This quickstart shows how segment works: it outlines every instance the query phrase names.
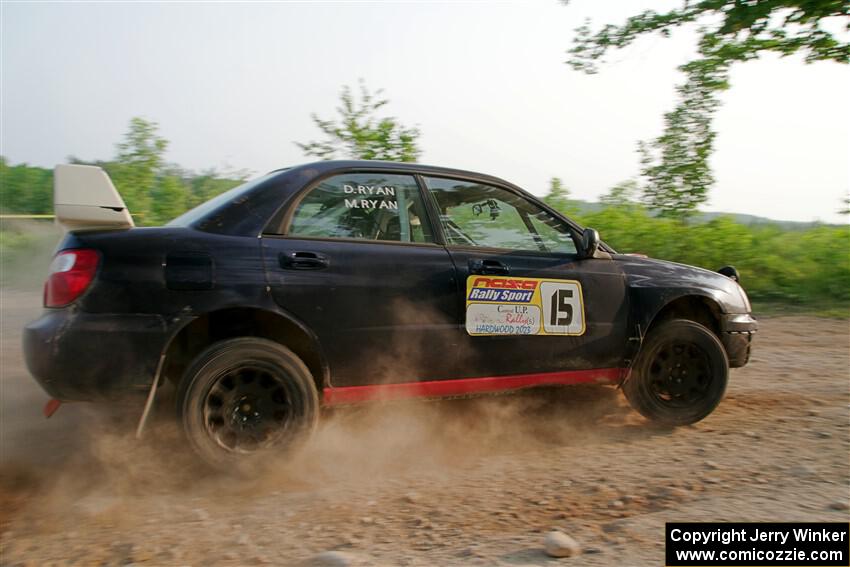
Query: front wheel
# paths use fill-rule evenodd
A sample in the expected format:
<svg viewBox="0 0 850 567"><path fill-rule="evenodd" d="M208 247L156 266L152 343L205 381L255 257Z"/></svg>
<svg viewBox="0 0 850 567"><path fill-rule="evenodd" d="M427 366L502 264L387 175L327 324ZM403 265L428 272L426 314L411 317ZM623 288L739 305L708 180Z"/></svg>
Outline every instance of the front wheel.
<svg viewBox="0 0 850 567"><path fill-rule="evenodd" d="M177 412L188 440L199 456L212 466L222 469L241 468L249 463L254 464L253 457L263 450L275 446L290 446L315 428L319 412L319 400L312 376L300 358L280 344L264 339L247 337L226 340L213 344L193 361L181 381L177 394Z"/></svg>
<svg viewBox="0 0 850 567"><path fill-rule="evenodd" d="M674 319L662 323L652 330L644 342L631 374L623 386L624 393L631 406L645 417L660 424L674 426L691 424L702 420L715 409L723 397L728 380L729 364L725 350L716 336L702 325L689 320Z"/></svg>

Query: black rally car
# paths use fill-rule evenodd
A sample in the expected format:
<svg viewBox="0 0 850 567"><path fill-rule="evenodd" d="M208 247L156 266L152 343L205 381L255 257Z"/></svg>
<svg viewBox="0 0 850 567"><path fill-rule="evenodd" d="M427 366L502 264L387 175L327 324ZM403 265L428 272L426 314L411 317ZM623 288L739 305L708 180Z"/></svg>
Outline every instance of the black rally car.
<svg viewBox="0 0 850 567"><path fill-rule="evenodd" d="M693 423L707 416L724 396L729 368L746 365L757 324L733 268L720 273L613 251L592 229L584 229L523 190L498 178L465 171L418 165L367 161L324 161L276 171L216 197L160 228L134 228L122 201L101 169L83 166L57 166L55 199L58 220L70 230L59 245L45 289L44 315L25 328L24 348L30 372L56 401L109 400L136 390L148 394L145 416L160 384L168 380L176 386L179 418L193 447L206 459L219 463L273 444L285 444L314 425L321 407L387 398L456 396L555 384L595 383L621 385L633 408L650 419L672 425Z"/></svg>

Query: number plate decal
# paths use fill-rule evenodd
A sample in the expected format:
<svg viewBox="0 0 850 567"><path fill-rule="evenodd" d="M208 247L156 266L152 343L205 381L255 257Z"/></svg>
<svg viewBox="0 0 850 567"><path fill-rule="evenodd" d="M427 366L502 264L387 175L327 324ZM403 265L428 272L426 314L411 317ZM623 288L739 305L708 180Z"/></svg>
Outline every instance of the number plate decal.
<svg viewBox="0 0 850 567"><path fill-rule="evenodd" d="M585 318L581 283L574 280L564 280L474 275L468 277L466 295L466 329L469 334L475 336L504 335L550 335L573 336L585 334Z"/></svg>

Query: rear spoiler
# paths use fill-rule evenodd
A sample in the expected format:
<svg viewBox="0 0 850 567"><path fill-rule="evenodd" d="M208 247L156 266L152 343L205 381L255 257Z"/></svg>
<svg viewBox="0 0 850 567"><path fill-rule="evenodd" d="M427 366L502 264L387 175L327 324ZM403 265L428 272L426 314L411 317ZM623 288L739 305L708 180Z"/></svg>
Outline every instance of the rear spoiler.
<svg viewBox="0 0 850 567"><path fill-rule="evenodd" d="M123 200L106 172L101 167L85 165L57 165L54 170L54 211L56 222L64 229L69 231L80 230L104 230L129 229L135 226L131 216Z"/></svg>

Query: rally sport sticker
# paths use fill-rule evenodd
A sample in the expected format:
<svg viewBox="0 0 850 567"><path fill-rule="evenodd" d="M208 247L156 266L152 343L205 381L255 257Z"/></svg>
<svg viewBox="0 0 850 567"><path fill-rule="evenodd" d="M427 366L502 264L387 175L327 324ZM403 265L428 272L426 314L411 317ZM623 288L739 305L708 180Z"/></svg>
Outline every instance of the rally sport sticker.
<svg viewBox="0 0 850 567"><path fill-rule="evenodd" d="M573 280L562 280L472 275L467 279L466 302L466 331L472 336L491 335L582 335L585 331L585 323L582 291L580 282Z"/></svg>

